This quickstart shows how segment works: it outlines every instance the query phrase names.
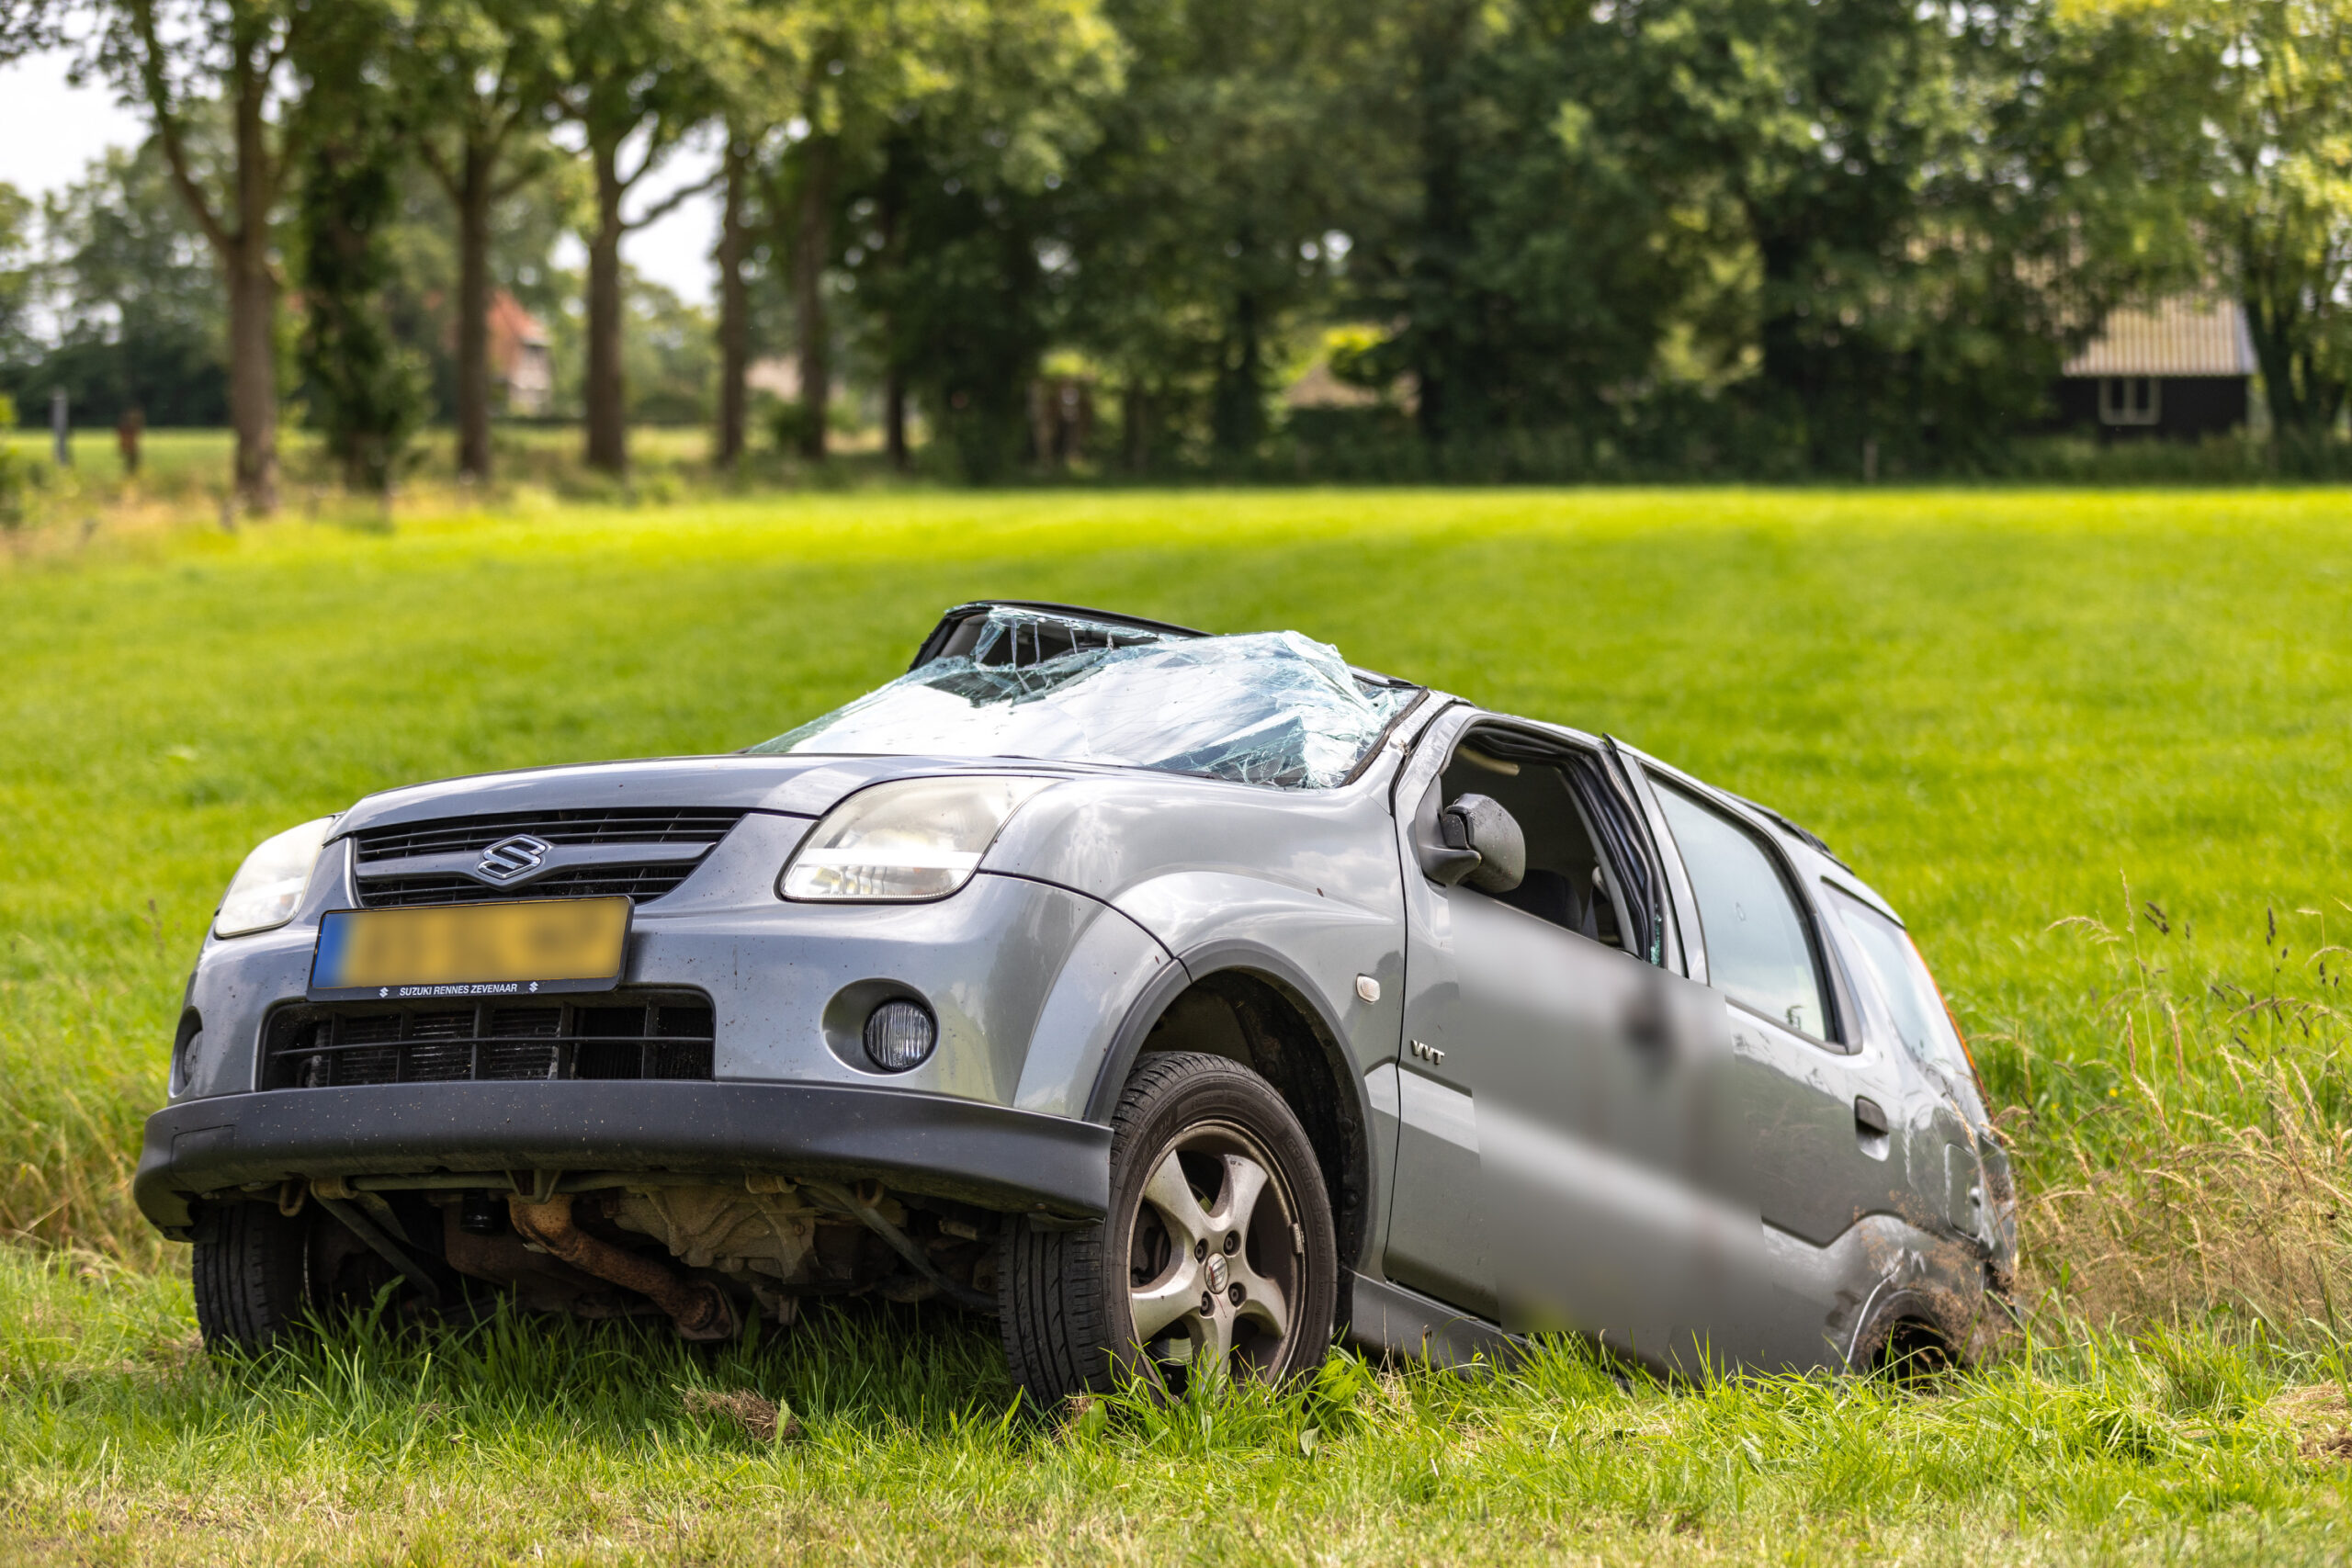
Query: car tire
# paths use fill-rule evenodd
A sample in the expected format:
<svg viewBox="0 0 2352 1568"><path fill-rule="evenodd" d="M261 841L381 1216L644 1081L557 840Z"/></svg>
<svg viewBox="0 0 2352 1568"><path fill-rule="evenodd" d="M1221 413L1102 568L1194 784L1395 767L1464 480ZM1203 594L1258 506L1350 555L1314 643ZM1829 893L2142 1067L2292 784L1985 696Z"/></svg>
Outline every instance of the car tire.
<svg viewBox="0 0 2352 1568"><path fill-rule="evenodd" d="M1076 1393L1114 1391L1139 1377L1168 1393L1180 1393L1203 1368L1279 1382L1318 1368L1331 1346L1339 1280L1335 1227L1316 1154L1294 1113L1264 1078L1227 1058L1193 1052L1148 1054L1130 1076L1113 1116L1109 1211L1104 1222L1071 1229L1023 1215L1007 1229L999 1272L1000 1321L1012 1380L1039 1408L1053 1411Z"/></svg>
<svg viewBox="0 0 2352 1568"><path fill-rule="evenodd" d="M255 1352L299 1335L308 1320L311 1299L310 1285L310 1216L286 1217L272 1204L242 1202L206 1207L196 1228L191 1269L194 1301L202 1341L208 1352Z"/></svg>

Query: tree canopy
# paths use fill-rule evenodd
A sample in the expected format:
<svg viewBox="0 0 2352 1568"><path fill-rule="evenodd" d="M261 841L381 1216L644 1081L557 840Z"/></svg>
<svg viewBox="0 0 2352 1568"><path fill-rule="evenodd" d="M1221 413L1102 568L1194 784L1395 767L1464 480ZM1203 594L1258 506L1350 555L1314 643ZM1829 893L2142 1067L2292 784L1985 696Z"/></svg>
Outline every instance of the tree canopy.
<svg viewBox="0 0 2352 1568"><path fill-rule="evenodd" d="M255 450L241 470L260 504L281 288L305 321L304 410L344 407L387 431L403 418L390 367L406 364L457 430L460 469L488 473L492 308L528 296L565 370L556 406L584 413L589 460L619 471L630 418L719 419L723 461L743 450L754 363L787 359L792 401L767 423L803 460L822 460L834 426L879 423L899 461L926 431L933 462L976 479L1080 457L1103 467L1238 468L1375 447L1430 473L1495 471L1498 452L1540 450L1566 470L1829 473L1969 467L2051 422L2057 368L2114 307L2193 290L2240 303L2281 439L2336 440L2352 390L2352 0L18 0L0 24L0 53L64 41L146 115L154 134L51 205L35 245L28 211L0 205L1 350L20 394L36 363L89 393L195 412L226 400ZM635 281L627 238L684 195L647 200L653 176L688 149L712 151L725 193L716 317ZM552 239L569 226L583 243L583 274L560 275ZM172 392L125 355L184 369ZM331 367L388 367L338 393Z"/></svg>

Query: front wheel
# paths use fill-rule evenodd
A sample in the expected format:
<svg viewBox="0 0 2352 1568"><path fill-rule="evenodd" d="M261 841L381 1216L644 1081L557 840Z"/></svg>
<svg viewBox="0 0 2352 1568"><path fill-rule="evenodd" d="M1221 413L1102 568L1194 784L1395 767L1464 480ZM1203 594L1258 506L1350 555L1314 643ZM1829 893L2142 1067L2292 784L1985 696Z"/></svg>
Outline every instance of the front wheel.
<svg viewBox="0 0 2352 1568"><path fill-rule="evenodd" d="M1179 1394L1196 1378L1238 1376L1280 1382L1319 1366L1331 1342L1337 1290L1337 1247L1329 1201L1313 1149L1290 1109L1261 1077L1227 1059L1201 1053L1148 1055L1130 1078L1113 1118L1110 1211L1102 1224L1057 1231L1024 1218L1009 1230L1000 1277L1000 1317L1012 1377L1034 1402L1049 1410L1075 1393L1112 1390L1136 1375Z"/></svg>
<svg viewBox="0 0 2352 1568"><path fill-rule="evenodd" d="M204 1209L194 1237L191 1282L201 1338L208 1351L256 1352L301 1336L312 1301L310 1216L286 1217L272 1204L232 1203Z"/></svg>

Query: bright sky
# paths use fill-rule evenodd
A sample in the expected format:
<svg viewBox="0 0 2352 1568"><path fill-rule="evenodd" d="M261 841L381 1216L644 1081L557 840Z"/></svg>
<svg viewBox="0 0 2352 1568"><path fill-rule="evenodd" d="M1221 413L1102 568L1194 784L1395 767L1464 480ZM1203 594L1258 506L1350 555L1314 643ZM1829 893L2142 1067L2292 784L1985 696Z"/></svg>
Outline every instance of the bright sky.
<svg viewBox="0 0 2352 1568"><path fill-rule="evenodd" d="M66 83L67 56L50 52L0 67L0 179L33 197L78 178L86 164L110 145L134 145L144 137L144 128L138 115L115 104L111 89L99 85L72 87ZM708 257L717 228L717 197L707 194L686 202L659 223L629 237L623 254L644 275L671 288L691 302L707 304L713 294ZM691 150L679 154L645 186L647 199L708 173L716 154ZM564 258L577 265L577 251Z"/></svg>

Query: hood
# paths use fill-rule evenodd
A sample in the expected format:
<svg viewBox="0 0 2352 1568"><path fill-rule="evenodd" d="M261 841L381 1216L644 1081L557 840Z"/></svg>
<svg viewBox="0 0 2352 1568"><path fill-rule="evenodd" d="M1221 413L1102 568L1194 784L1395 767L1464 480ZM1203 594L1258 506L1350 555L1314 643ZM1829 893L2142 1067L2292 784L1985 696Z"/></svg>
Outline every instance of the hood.
<svg viewBox="0 0 2352 1568"><path fill-rule="evenodd" d="M467 776L379 792L361 799L334 823L334 838L377 828L446 818L519 812L628 807L727 807L815 818L860 787L891 777L1002 771L1069 774L1124 771L1063 763L968 757L754 755L723 754L548 767Z"/></svg>

